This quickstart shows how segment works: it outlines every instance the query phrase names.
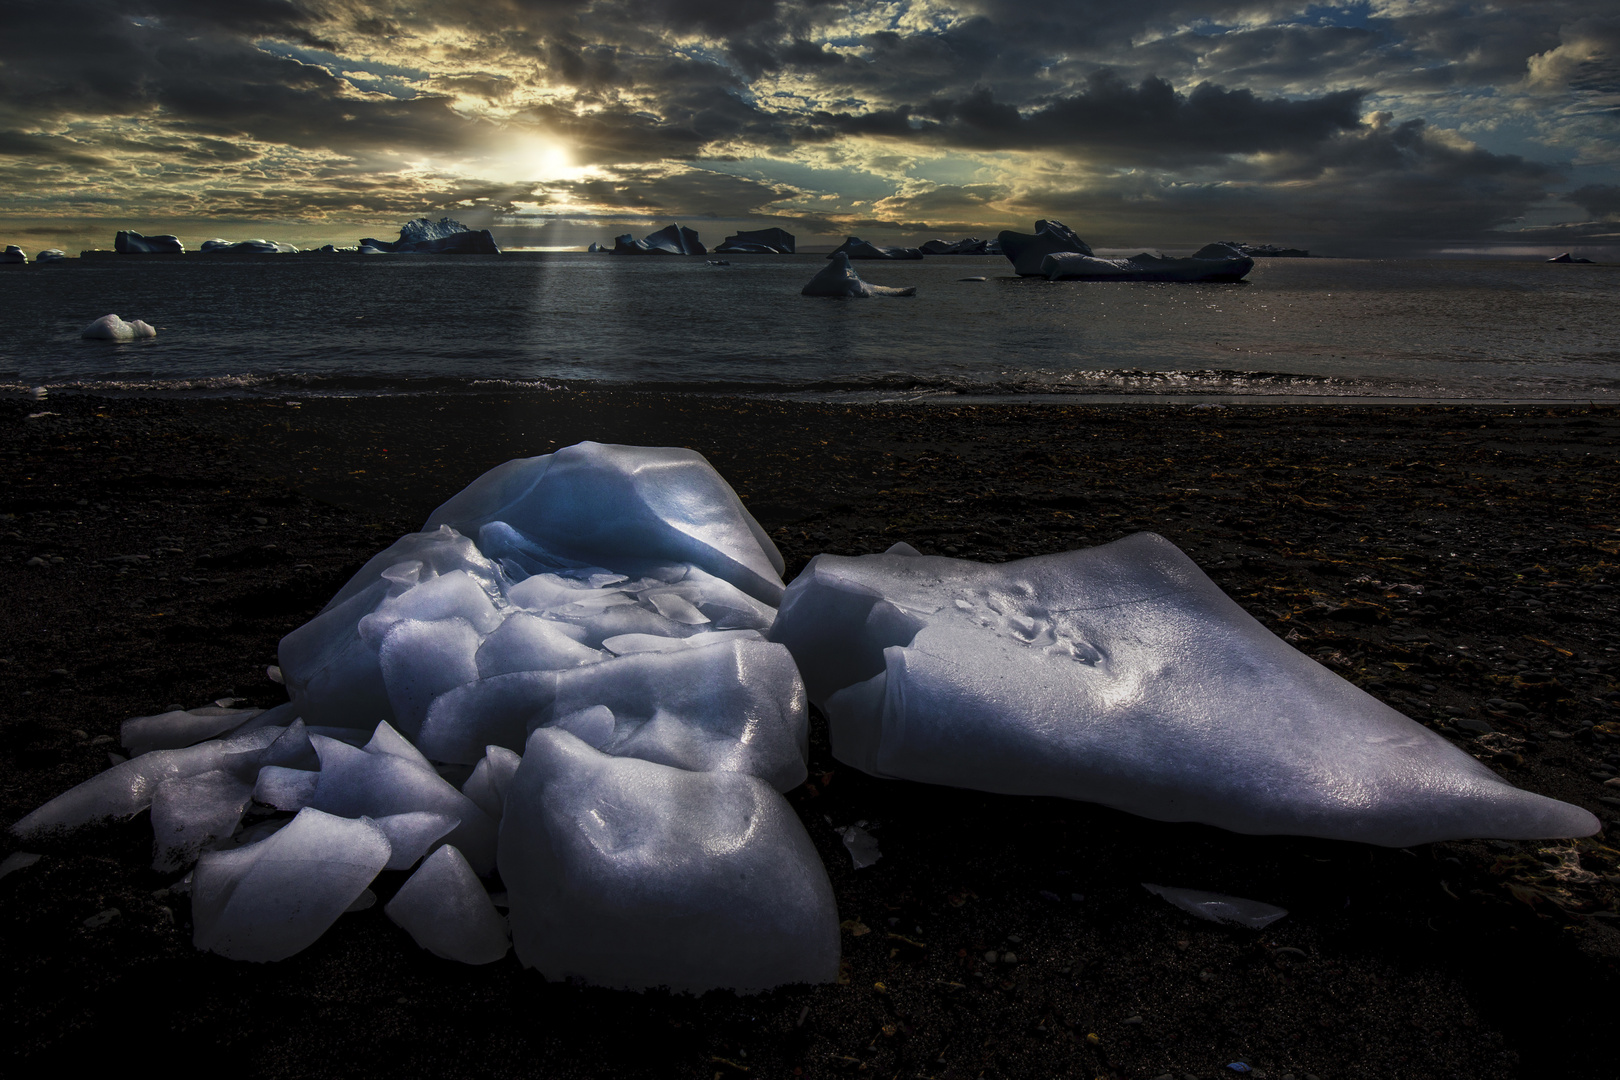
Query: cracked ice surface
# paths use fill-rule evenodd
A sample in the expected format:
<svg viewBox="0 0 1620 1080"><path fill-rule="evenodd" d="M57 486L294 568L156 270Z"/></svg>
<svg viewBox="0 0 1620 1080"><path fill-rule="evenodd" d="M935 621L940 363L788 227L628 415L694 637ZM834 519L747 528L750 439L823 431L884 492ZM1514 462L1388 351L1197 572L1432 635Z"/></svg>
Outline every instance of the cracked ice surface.
<svg viewBox="0 0 1620 1080"><path fill-rule="evenodd" d="M1244 612L1171 543L1153 534L1138 534L1098 548L990 565L898 551L861 557L819 555L788 589L771 637L793 651L811 698L829 716L834 756L871 774L1012 794L1052 795L1097 802L1157 820L1205 822L1239 832L1311 835L1395 846L1462 837L1539 838L1590 835L1599 823L1580 808L1518 789L1463 752L1293 649Z"/></svg>
<svg viewBox="0 0 1620 1080"><path fill-rule="evenodd" d="M176 869L196 858L195 944L238 959L276 960L304 948L362 896L380 871L420 868L387 905L388 914L428 950L473 964L503 957L507 938L479 879L497 869L508 888L518 957L526 965L613 986L752 989L837 976L838 922L830 885L806 833L781 794L806 778L808 699L788 649L765 639L782 593L780 554L723 479L694 451L584 444L492 469L360 570L317 617L282 639L278 664L292 702L263 714L197 710L130 720L124 738L134 757L50 802L13 827L19 836L153 808L156 865ZM255 815L296 812L291 824L240 826L251 795Z"/></svg>

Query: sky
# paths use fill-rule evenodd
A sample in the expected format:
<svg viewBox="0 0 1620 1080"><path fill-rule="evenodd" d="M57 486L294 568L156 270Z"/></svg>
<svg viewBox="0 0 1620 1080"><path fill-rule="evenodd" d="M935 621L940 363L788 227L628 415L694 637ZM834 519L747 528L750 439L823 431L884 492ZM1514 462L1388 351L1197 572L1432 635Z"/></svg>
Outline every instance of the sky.
<svg viewBox="0 0 1620 1080"><path fill-rule="evenodd" d="M110 247L115 229L178 233L192 249L205 239L259 237L305 245L392 236L407 218L451 216L514 247L568 247L680 221L712 245L737 228L785 227L807 246L857 234L877 243L987 235L1054 217L1098 247L1178 249L1220 239L1304 246L1326 253L1620 251L1620 11L1612 1L1456 3L1449 0L1359 0L1349 3L1044 0L410 0L5 0L0 5L0 241L29 249Z"/></svg>

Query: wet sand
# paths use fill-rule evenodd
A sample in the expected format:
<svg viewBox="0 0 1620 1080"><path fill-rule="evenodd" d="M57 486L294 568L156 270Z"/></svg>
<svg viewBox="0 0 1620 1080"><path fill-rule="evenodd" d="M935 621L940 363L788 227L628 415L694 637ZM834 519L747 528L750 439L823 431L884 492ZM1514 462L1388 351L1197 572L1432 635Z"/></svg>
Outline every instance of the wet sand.
<svg viewBox="0 0 1620 1080"><path fill-rule="evenodd" d="M1252 614L1300 648L1476 755L1517 784L1620 820L1620 786L1603 785L1619 764L1620 415L1577 409L830 406L627 394L284 401L63 399L0 404L0 765L6 824L105 766L123 718L228 696L266 707L284 699L264 673L280 636L310 617L359 565L488 466L583 440L691 446L709 457L778 541L794 574L814 552L875 552L902 538L924 551L999 561L1157 531L1179 544ZM249 1077L444 1075L545 1076L1215 1077L1240 1060L1268 1078L1594 1076L1612 1073L1620 864L1603 837L1559 843L1451 842L1399 850L1154 823L1085 804L992 796L865 777L830 758L820 717L813 717L812 781L789 795L828 866L844 920L845 984L785 989L756 997L632 995L546 982L514 960L470 969L425 955L376 908L346 916L310 950L278 965L235 964L191 949L188 903L151 869L146 815L34 848L44 859L0 881L5 1051L17 1076L122 1061L185 1069L228 1066ZM1291 915L1260 933L1199 922L1147 893L1141 882L1211 889L1284 905ZM857 872L832 829L861 820L881 842L883 860ZM385 902L405 875L385 874L375 888Z"/></svg>

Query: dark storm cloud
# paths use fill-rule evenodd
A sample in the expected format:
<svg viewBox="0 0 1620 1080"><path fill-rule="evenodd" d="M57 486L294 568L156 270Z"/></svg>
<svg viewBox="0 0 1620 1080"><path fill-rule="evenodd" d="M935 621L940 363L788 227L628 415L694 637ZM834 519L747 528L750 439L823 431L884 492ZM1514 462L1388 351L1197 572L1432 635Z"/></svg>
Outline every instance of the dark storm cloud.
<svg viewBox="0 0 1620 1080"><path fill-rule="evenodd" d="M1620 185L1610 184L1588 184L1569 193L1563 197L1568 202L1578 206L1596 218L1610 220L1620 220Z"/></svg>

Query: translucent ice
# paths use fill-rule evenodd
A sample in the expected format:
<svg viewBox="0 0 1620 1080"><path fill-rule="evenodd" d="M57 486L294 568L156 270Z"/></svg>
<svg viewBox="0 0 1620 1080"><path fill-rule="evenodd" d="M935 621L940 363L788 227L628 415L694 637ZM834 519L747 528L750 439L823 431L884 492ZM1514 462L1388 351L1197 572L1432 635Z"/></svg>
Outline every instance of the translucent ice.
<svg viewBox="0 0 1620 1080"><path fill-rule="evenodd" d="M471 775L462 787L462 792L492 819L498 821L502 817L505 794L521 760L517 753L503 747L491 745L487 747L485 757L478 762Z"/></svg>
<svg viewBox="0 0 1620 1080"><path fill-rule="evenodd" d="M392 870L405 870L416 864L432 847L452 832L460 824L459 819L446 814L426 811L412 811L377 818L372 821L384 832L390 842L391 852L386 868Z"/></svg>
<svg viewBox="0 0 1620 1080"><path fill-rule="evenodd" d="M1215 893L1143 883L1144 888L1181 909L1208 921L1232 923L1254 929L1260 929L1287 916L1286 909L1256 901Z"/></svg>
<svg viewBox="0 0 1620 1080"><path fill-rule="evenodd" d="M505 919L501 917L475 874L457 849L447 844L430 855L383 909L390 919L408 931L417 944L440 957L469 964L488 964L503 958L510 947Z"/></svg>
<svg viewBox="0 0 1620 1080"><path fill-rule="evenodd" d="M125 321L115 314L109 314L97 319L85 327L81 332L81 338L125 342L139 339L156 337L156 330L147 323L141 320Z"/></svg>
<svg viewBox="0 0 1620 1080"><path fill-rule="evenodd" d="M425 757L386 723L381 723L372 741L361 749L317 734L311 738L320 759L320 772L309 807L345 817L380 817L416 811L428 811L456 818L460 823L446 838L461 850L479 873L487 873L495 864L495 822L435 770Z"/></svg>
<svg viewBox="0 0 1620 1080"><path fill-rule="evenodd" d="M741 773L696 772L601 753L565 731L544 727L533 734L507 797L500 842L500 871L508 890L514 942L520 960L555 980L576 975L594 984L641 989L663 985L693 992L723 986L747 992L792 982L827 982L838 975L839 922L830 886L811 842L787 802L764 782Z"/></svg>
<svg viewBox="0 0 1620 1080"><path fill-rule="evenodd" d="M131 718L120 726L121 745L134 757L154 750L181 748L224 734L259 714L260 710L208 706L194 710L172 711L150 716Z"/></svg>
<svg viewBox="0 0 1620 1080"><path fill-rule="evenodd" d="M774 604L781 594L780 574L784 565L773 543L730 488L701 455L687 449L634 447L584 442L542 457L514 460L485 473L431 515L425 529L448 525L463 536L476 535L486 523L501 520L552 554L608 568L627 560L687 562L727 581L755 598Z"/></svg>
<svg viewBox="0 0 1620 1080"><path fill-rule="evenodd" d="M315 941L362 893L390 858L390 844L384 832L372 821L346 819L306 808L288 825L262 841L232 850L205 853L199 860L191 883L195 946L236 960L278 961L296 953Z"/></svg>
<svg viewBox="0 0 1620 1080"><path fill-rule="evenodd" d="M154 837L153 870L173 871L191 863L205 847L217 841L229 838L238 826L253 791L252 784L224 769L216 769L193 776L172 778L160 784L154 792L151 808L151 820Z"/></svg>
<svg viewBox="0 0 1620 1080"><path fill-rule="evenodd" d="M1207 822L1240 832L1313 835L1396 846L1458 837L1553 837L1591 834L1598 822L1584 810L1516 788L1442 739L1299 653L1250 617L1166 539L1140 533L1099 548L994 565L915 555L817 556L788 590L772 636L794 652L811 698L828 714L835 756L870 773L1006 793L1055 795L1102 803L1158 820Z"/></svg>

